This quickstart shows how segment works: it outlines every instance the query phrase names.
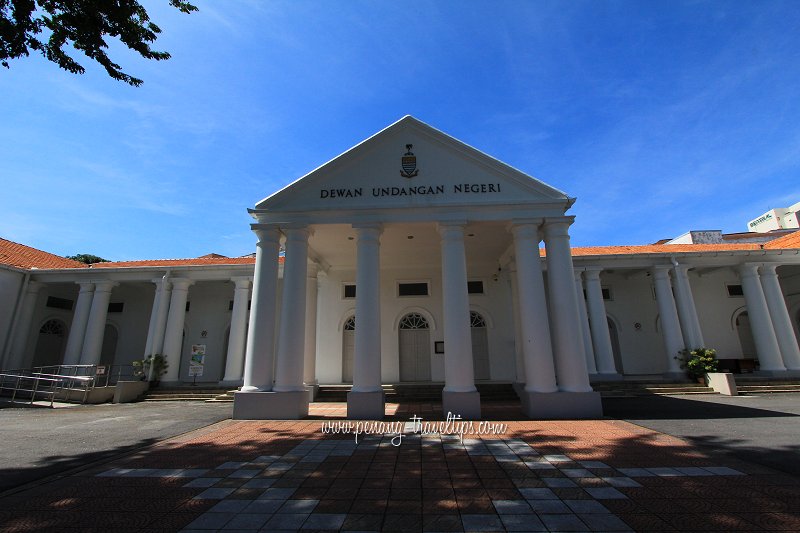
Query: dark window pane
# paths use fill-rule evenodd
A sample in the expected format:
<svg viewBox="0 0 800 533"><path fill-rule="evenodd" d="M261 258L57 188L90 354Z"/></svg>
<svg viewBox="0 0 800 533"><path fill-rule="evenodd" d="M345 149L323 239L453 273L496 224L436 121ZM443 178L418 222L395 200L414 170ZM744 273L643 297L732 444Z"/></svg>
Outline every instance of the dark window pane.
<svg viewBox="0 0 800 533"><path fill-rule="evenodd" d="M119 313L123 312L124 304L124 302L111 302L108 306L108 312L111 313Z"/></svg>
<svg viewBox="0 0 800 533"><path fill-rule="evenodd" d="M727 289L729 296L743 296L743 292L742 285L727 285Z"/></svg>
<svg viewBox="0 0 800 533"><path fill-rule="evenodd" d="M469 294L483 294L484 292L483 281L468 281L467 285Z"/></svg>
<svg viewBox="0 0 800 533"><path fill-rule="evenodd" d="M356 296L356 285L350 284L348 284L344 286L344 298L355 298Z"/></svg>
<svg viewBox="0 0 800 533"><path fill-rule="evenodd" d="M399 286L399 296L428 296L428 283L400 283Z"/></svg>
<svg viewBox="0 0 800 533"><path fill-rule="evenodd" d="M46 306L49 307L58 309L71 310L73 305L73 300L65 299L52 296L49 296L47 300Z"/></svg>

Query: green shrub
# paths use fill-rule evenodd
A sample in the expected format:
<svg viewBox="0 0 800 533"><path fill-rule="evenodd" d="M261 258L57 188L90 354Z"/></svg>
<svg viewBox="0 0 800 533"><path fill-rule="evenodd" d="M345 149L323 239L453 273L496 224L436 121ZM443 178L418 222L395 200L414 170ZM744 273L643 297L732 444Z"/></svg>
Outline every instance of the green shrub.
<svg viewBox="0 0 800 533"><path fill-rule="evenodd" d="M688 376L692 378L699 378L704 377L706 373L713 372L717 372L719 363L716 357L716 350L708 348L698 348L694 350L682 350L676 358L681 361L681 369L686 370Z"/></svg>

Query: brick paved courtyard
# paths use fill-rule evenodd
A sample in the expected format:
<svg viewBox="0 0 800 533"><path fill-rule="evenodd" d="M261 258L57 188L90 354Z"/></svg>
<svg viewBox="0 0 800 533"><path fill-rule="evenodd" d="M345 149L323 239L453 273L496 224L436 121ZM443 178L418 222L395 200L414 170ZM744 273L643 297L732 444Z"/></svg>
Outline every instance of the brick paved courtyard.
<svg viewBox="0 0 800 533"><path fill-rule="evenodd" d="M357 444L352 426L349 433L322 433L323 424L340 421L345 431L344 404L313 404L310 421L224 421L186 435L0 499L0 531L576 531L800 531L800 478L696 449L681 440L622 421L528 421L496 422L514 417L513 406L486 409L493 433L450 434L459 422L438 428L440 432L420 435L409 419L414 414L427 421L441 419L437 404L387 404L387 428L362 426ZM397 432L366 435L365 431L389 428L404 432L399 447Z"/></svg>

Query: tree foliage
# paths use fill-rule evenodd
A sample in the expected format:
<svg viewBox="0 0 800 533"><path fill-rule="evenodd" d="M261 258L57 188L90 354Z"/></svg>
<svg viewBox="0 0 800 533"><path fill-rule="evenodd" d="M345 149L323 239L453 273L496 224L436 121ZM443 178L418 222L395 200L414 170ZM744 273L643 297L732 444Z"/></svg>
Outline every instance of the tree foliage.
<svg viewBox="0 0 800 533"><path fill-rule="evenodd" d="M37 52L67 71L81 75L86 70L63 49L69 44L104 67L110 77L138 87L143 81L122 71L122 67L110 59L106 52L108 47L106 37L116 37L129 48L147 59L164 60L170 58L170 53L153 50L150 46L156 39L161 30L155 23L151 22L148 13L137 0L0 0L0 64L9 69L9 60L29 55L31 51ZM196 11L196 7L186 0L169 0L169 4L186 14Z"/></svg>
<svg viewBox="0 0 800 533"><path fill-rule="evenodd" d="M71 256L66 256L66 258L87 264L97 263L104 262L108 262L108 260L92 254L78 254Z"/></svg>

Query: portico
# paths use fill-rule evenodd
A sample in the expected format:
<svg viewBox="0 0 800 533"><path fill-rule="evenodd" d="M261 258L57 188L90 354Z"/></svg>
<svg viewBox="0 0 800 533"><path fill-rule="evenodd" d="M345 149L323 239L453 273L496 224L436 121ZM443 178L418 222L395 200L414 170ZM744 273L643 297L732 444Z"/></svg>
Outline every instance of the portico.
<svg viewBox="0 0 800 533"><path fill-rule="evenodd" d="M516 336L508 264L516 263L515 298L519 300L526 386L525 410L538 417L599 416L600 397L590 389L583 339L574 335L580 319L568 231L573 218L564 215L574 199L410 117L406 117L260 203L251 211L260 243L266 231L285 240L284 276L279 315L270 316L276 308L272 290L259 297L261 272L275 272L278 255L257 254L252 321L264 311L268 318L258 328L264 337L277 336L277 342L248 342L245 368L275 368L274 382L267 376L257 384L248 382L236 396L235 418L298 418L306 414L309 394L302 394L306 347L306 273L309 265L322 274L317 297L326 301L325 313L318 312L315 342L326 351L316 359L316 379L349 380L345 367L352 368L352 389L347 397L349 418L382 418L384 406L382 384L406 379L443 381L442 409L472 419L480 419L480 397L475 387L476 377L518 380L512 346L493 349L493 359L482 346L488 335L472 332L491 323L502 339ZM351 354L345 346L344 323L355 333ZM542 235L550 252L544 262L538 255ZM542 263L546 265L550 302L545 301ZM337 344L342 347L341 357L331 357Z"/></svg>

